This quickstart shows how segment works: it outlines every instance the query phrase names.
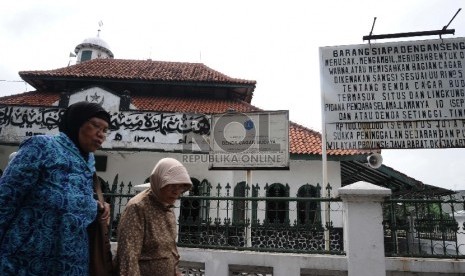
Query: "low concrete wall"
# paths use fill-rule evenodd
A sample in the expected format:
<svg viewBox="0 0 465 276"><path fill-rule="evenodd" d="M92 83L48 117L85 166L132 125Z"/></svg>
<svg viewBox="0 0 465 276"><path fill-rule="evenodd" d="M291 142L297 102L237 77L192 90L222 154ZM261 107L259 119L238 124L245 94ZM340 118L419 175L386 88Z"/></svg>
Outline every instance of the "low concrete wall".
<svg viewBox="0 0 465 276"><path fill-rule="evenodd" d="M441 275L454 276L465 276L465 260L447 259L419 258L405 258L387 257L386 262L387 276L411 276L415 275L424 276L437 276Z"/></svg>
<svg viewBox="0 0 465 276"><path fill-rule="evenodd" d="M179 252L183 261L201 263L205 263L205 275L210 276L225 276L229 275L229 266L234 265L241 265L251 267L267 267L272 268L272 275L284 275L289 276L296 275L301 275L301 269L305 269L308 271L347 271L347 262L345 256L339 256L323 255L270 253L245 251L233 251L187 248L180 248ZM308 275L318 275L316 274L305 274ZM325 274L328 275L336 275L334 274Z"/></svg>
<svg viewBox="0 0 465 276"><path fill-rule="evenodd" d="M310 254L295 254L273 253L242 251L233 251L192 248L179 248L182 261L202 264L205 269L205 275L210 276L225 276L229 275L229 266L241 265L248 267L263 267L272 268L272 275L277 276L285 275L288 276L305 276L326 275L343 276L348 275L347 270L347 256L318 255ZM385 257L386 276L436 276L440 275L449 276L465 276L465 260L420 258L399 258Z"/></svg>

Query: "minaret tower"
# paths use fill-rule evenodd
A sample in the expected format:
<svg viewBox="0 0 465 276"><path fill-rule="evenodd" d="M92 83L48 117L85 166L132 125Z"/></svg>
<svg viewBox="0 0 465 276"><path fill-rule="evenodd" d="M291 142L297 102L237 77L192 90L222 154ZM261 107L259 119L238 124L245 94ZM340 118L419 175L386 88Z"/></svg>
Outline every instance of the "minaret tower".
<svg viewBox="0 0 465 276"><path fill-rule="evenodd" d="M85 61L93 59L102 58L106 59L107 58L113 58L114 56L108 45L104 40L100 38L100 29L103 25L103 21L100 21L97 36L85 39L83 42L76 46L74 51L77 57L76 62L78 64Z"/></svg>

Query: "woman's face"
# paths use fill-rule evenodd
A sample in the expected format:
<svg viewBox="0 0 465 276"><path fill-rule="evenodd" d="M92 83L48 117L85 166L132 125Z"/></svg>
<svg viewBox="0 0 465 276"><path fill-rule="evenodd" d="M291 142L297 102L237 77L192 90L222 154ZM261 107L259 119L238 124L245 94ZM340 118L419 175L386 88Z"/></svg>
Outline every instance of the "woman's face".
<svg viewBox="0 0 465 276"><path fill-rule="evenodd" d="M108 130L108 123L104 120L99 118L93 117L83 124L79 130L79 143L80 147L83 151L87 153L94 152L101 147L102 143L105 141Z"/></svg>
<svg viewBox="0 0 465 276"><path fill-rule="evenodd" d="M177 199L181 196L181 194L185 192L190 188L190 184L169 184L160 189L159 200L164 203L169 205L173 205Z"/></svg>

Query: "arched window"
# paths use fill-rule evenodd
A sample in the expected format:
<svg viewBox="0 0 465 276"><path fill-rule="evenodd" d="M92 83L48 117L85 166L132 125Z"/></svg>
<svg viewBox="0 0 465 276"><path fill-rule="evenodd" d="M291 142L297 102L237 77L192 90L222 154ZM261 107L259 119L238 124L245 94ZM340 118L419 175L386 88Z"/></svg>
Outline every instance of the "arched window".
<svg viewBox="0 0 465 276"><path fill-rule="evenodd" d="M320 202L316 201L297 201L297 216L299 224L311 224L320 223L321 221ZM315 187L311 185L307 184L300 187L297 193L297 197L312 197L316 198L320 197L320 192L319 187Z"/></svg>
<svg viewBox="0 0 465 276"><path fill-rule="evenodd" d="M270 223L287 223L288 217L288 205L289 207L288 201L267 200L266 205L266 221ZM275 183L266 188L266 197L289 197L289 186L285 187L283 184Z"/></svg>
<svg viewBox="0 0 465 276"><path fill-rule="evenodd" d="M233 224L241 224L245 223L245 215L246 209L245 211L246 204L245 200L235 200L233 203ZM245 181L244 181L237 183L234 189L234 197L244 197L246 196L245 191Z"/></svg>
<svg viewBox="0 0 465 276"><path fill-rule="evenodd" d="M210 200L205 199L201 199L203 200L200 200L200 217L202 221L203 222L204 222L209 218L210 204ZM208 182L205 178L199 185L199 189L201 197L202 196L210 196L211 186L210 182Z"/></svg>
<svg viewBox="0 0 465 276"><path fill-rule="evenodd" d="M200 212L200 200L196 199L193 199L183 198L182 197L180 207L181 205L180 214L180 220L183 221L188 221L197 222ZM189 191L189 195L197 196L200 195L199 188L200 181L194 178L191 178L193 185L192 189Z"/></svg>
<svg viewBox="0 0 465 276"><path fill-rule="evenodd" d="M189 221L194 223L198 223L203 222L208 218L209 214L209 201L201 199L192 199L186 198L182 198L181 200L180 221ZM189 191L189 195L194 196L209 196L211 187L209 182L205 179L201 182L195 178L190 178L193 184L193 188Z"/></svg>

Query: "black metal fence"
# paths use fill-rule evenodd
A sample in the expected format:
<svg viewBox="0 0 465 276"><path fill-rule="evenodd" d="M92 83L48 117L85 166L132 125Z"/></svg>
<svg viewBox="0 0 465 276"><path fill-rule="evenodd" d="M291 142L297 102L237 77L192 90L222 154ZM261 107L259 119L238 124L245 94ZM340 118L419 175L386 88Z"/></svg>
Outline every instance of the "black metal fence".
<svg viewBox="0 0 465 276"><path fill-rule="evenodd" d="M320 198L320 185L302 185L296 197L289 197L289 186L280 184L265 185L261 188L258 184L249 186L244 182L238 183L233 187L228 184L224 186L218 185L213 188L209 182L205 180L196 184L190 192L182 197L176 211L178 215L178 245L184 247L193 247L280 252L290 252L334 254L343 254L343 237L342 224L335 226L330 216L322 217L324 210L329 210L328 214L337 214L342 218L342 204L340 199L330 198ZM105 199L112 207L112 211L110 224L111 230L111 240L116 241L118 223L122 212L129 199L137 193L132 184L119 183L117 175L111 185L103 181Z"/></svg>
<svg viewBox="0 0 465 276"><path fill-rule="evenodd" d="M420 257L451 258L465 259L465 223L460 219L455 216L462 216L465 205L465 200L462 198L455 198L451 196L447 198L400 199L391 199L386 201L384 205L384 222L386 256Z"/></svg>
<svg viewBox="0 0 465 276"><path fill-rule="evenodd" d="M319 253L343 254L343 244L342 227L332 227L332 223L328 223L324 227L321 218L312 216L315 220L302 220L297 217L299 209L299 203L313 204L318 208L307 211L321 214L320 204L328 204L333 212L342 212L340 202L335 199L329 200L317 198L245 197L216 197L188 196L181 199L181 210L179 220L179 228L178 245L185 247L196 247L226 249L282 252ZM183 216L183 210L195 210L195 206L201 206L210 203L207 216ZM282 204L286 206L278 209L272 209ZM233 209L236 205L244 206L244 208ZM243 214L240 220L237 216L237 212ZM325 234L329 237L327 241Z"/></svg>
<svg viewBox="0 0 465 276"><path fill-rule="evenodd" d="M248 185L244 182L238 183L233 187L229 184L212 186L208 181L196 182L192 191L182 197L176 211L178 215L178 246L189 247L280 252L334 254L345 254L343 246L342 203L339 198L321 197L321 187L317 185L302 185L295 196L289 194L289 185ZM455 217L456 212L465 209L465 200L450 197L446 199L389 199L383 204L385 246L386 256L434 257L439 258L465 258L465 245L460 242L461 235L465 237L465 225L459 225ZM131 184L119 183L117 175L112 184L105 183L104 192L106 200L112 205L111 234L112 240L116 240L118 221L127 201L137 193ZM331 188L328 184L325 193L330 195Z"/></svg>

